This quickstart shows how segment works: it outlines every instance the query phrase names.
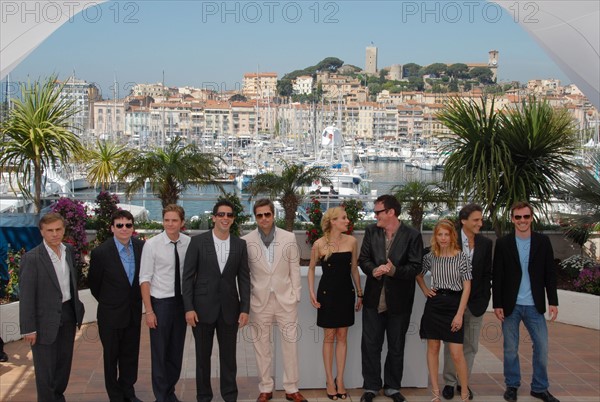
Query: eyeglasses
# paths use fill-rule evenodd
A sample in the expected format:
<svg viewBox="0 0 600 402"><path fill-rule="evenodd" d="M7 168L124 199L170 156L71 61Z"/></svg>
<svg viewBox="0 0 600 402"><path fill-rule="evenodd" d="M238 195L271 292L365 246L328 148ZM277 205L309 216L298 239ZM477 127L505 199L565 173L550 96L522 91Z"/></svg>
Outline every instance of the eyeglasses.
<svg viewBox="0 0 600 402"><path fill-rule="evenodd" d="M256 219L262 219L263 217L267 219L271 217L272 215L272 213L270 212L267 212L263 213L258 213L254 216L256 216Z"/></svg>
<svg viewBox="0 0 600 402"><path fill-rule="evenodd" d="M530 213L525 215L514 215L514 219L517 220L521 220L522 218L526 220L530 219L531 217Z"/></svg>
<svg viewBox="0 0 600 402"><path fill-rule="evenodd" d="M124 223L126 224L120 223L116 223L115 226L116 228L121 229L125 226L125 227L129 229L133 227L133 223Z"/></svg>
<svg viewBox="0 0 600 402"><path fill-rule="evenodd" d="M226 216L229 218L233 218L235 216L233 212L218 212L214 215L217 217L222 218Z"/></svg>
<svg viewBox="0 0 600 402"><path fill-rule="evenodd" d="M380 213L385 212L386 212L390 209L384 209L380 210L377 210L379 211L375 210L373 211L375 215L376 216L378 216Z"/></svg>

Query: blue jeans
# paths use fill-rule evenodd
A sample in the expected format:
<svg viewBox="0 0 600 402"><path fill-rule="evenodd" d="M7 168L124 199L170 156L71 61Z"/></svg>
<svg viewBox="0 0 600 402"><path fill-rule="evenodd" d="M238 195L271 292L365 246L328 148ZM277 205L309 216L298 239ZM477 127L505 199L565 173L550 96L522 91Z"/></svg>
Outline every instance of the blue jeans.
<svg viewBox="0 0 600 402"><path fill-rule="evenodd" d="M516 388L520 387L521 379L518 350L519 342L519 325L522 320L530 336L533 347L533 356L532 360L533 372L533 376L531 386L531 390L535 392L542 392L547 390L549 386L547 371L548 343L548 332L544 315L539 313L535 306L516 305L512 313L504 319L502 326L504 341L504 373L506 386Z"/></svg>

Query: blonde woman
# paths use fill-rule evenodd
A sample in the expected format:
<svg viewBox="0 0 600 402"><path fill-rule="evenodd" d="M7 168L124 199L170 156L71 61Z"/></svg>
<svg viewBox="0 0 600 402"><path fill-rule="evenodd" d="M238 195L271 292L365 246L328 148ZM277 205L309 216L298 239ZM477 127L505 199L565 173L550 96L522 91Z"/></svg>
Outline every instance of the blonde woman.
<svg viewBox="0 0 600 402"><path fill-rule="evenodd" d="M463 316L469 298L471 281L471 263L467 255L463 252L458 244L457 233L452 222L448 220L440 220L435 227L431 242L431 251L423 257L422 271L416 278L417 283L427 298L420 328L420 337L427 340L427 360L433 396L432 402L441 402L438 379L439 355L441 340L445 342L449 349L461 386L461 401L468 402L469 395L468 391L467 366L463 352ZM424 279L424 275L427 271L431 272L431 289L426 286Z"/></svg>
<svg viewBox="0 0 600 402"><path fill-rule="evenodd" d="M327 397L332 400L347 399L347 394L344 384L344 373L347 350L347 339L348 327L353 325L355 311L359 311L362 305L362 293L358 268L358 249L357 240L352 236L344 234L348 229L349 220L343 207L335 207L327 210L321 221L321 225L324 235L313 244L308 276L310 296L312 305L317 309L317 326L324 328L323 357L326 376ZM317 292L314 291L315 279L315 268L318 263L322 266L322 273ZM333 375L334 342L337 371L336 378Z"/></svg>

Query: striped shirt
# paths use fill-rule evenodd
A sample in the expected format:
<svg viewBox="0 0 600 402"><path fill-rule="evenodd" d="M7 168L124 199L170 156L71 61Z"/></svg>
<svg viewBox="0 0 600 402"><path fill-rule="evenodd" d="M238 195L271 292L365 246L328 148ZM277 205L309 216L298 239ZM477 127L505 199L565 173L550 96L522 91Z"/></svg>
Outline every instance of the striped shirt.
<svg viewBox="0 0 600 402"><path fill-rule="evenodd" d="M470 259L464 252L460 252L456 255L452 257L439 257L430 252L423 257L422 273L431 272L432 278L432 289L447 289L455 291L461 291L463 287L463 281L472 279L472 269Z"/></svg>

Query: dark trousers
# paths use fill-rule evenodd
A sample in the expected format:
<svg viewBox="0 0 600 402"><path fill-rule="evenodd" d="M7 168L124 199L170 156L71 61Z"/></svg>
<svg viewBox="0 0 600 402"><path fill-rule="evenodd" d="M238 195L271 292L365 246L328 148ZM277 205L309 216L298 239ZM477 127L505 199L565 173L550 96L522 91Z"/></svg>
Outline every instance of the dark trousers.
<svg viewBox="0 0 600 402"><path fill-rule="evenodd" d="M135 396L134 385L137 381L140 340L140 323L136 322L124 328L107 328L106 325L98 324L99 335L103 346L104 372L105 385L110 402L122 402L127 398L132 398Z"/></svg>
<svg viewBox="0 0 600 402"><path fill-rule="evenodd" d="M388 350L384 367L383 387L387 395L400 390L403 371L405 339L410 321L410 313L400 314L392 314L388 312L378 313L376 308L363 308L363 315L361 349L363 384L363 390L377 392L382 388L381 375L381 356L384 334L387 338L387 346Z"/></svg>
<svg viewBox="0 0 600 402"><path fill-rule="evenodd" d="M65 398L63 394L67 387L71 370L76 324L76 320L72 301L63 303L62 308L61 321L57 336L55 340L52 344L41 344L37 342L32 346L32 350L36 383L38 402L64 402Z"/></svg>
<svg viewBox="0 0 600 402"><path fill-rule="evenodd" d="M157 320L157 327L150 330L152 377L152 387L157 402L169 402L176 401L175 388L180 376L182 365L186 328L185 316L182 298L171 297L162 299L151 298L153 310Z"/></svg>
<svg viewBox="0 0 600 402"><path fill-rule="evenodd" d="M216 330L219 347L220 379L220 389L222 398L226 402L233 402L237 400L238 394L238 390L236 380L237 369L236 356L236 347L238 323L228 324L223 321L222 314L215 323L208 324L198 323L193 329L195 341L196 355L196 375L197 397L197 402L208 402L212 400L213 396L211 384L211 359L214 335Z"/></svg>

